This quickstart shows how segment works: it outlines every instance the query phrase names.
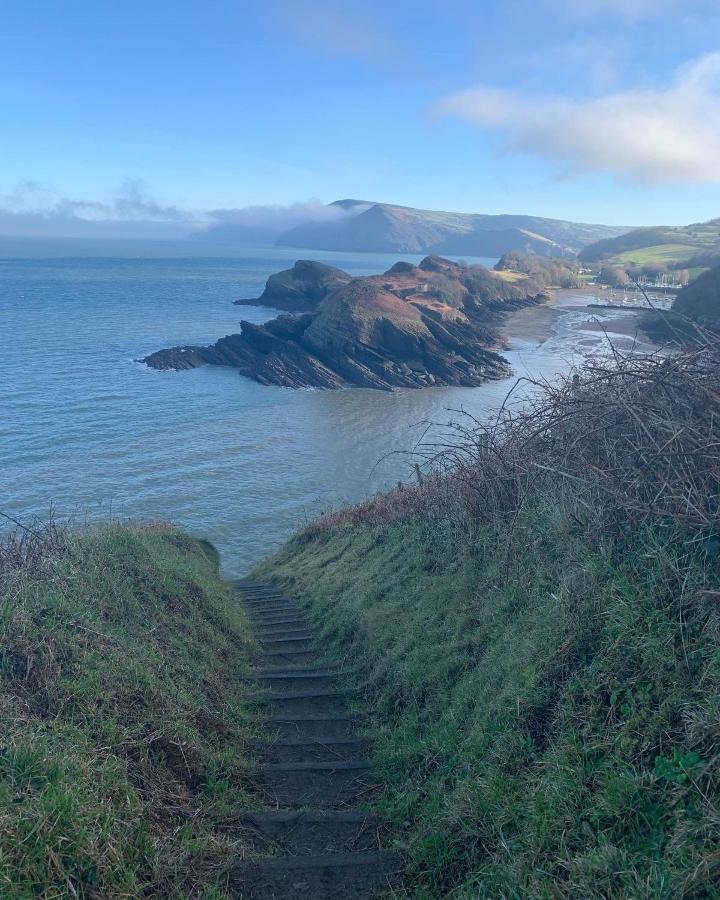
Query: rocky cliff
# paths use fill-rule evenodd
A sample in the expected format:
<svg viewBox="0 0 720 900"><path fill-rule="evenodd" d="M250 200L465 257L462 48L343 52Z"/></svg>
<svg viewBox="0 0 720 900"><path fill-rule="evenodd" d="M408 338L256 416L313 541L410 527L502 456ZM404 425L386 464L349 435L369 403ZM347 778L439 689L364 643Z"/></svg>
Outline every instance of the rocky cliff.
<svg viewBox="0 0 720 900"><path fill-rule="evenodd" d="M351 276L339 269L316 261L306 260L298 260L293 267L270 276L262 295L255 299L242 299L234 302L238 305L267 306L276 309L298 312L313 310L332 290L351 281Z"/></svg>
<svg viewBox="0 0 720 900"><path fill-rule="evenodd" d="M497 351L500 344L496 327L504 312L526 304L539 302L545 297L531 278L510 280L481 266L463 266L438 257L427 257L418 267L400 262L383 275L354 278L334 276L340 283L318 302L314 299L317 280L311 279L312 295L303 306L315 311L297 316L283 315L261 326L243 322L241 333L226 336L210 347L178 347L154 353L143 361L158 369L188 369L207 363L232 366L261 383L295 387L337 388L350 385L389 390L398 387L420 388L435 385L473 386L510 374L510 366Z"/></svg>

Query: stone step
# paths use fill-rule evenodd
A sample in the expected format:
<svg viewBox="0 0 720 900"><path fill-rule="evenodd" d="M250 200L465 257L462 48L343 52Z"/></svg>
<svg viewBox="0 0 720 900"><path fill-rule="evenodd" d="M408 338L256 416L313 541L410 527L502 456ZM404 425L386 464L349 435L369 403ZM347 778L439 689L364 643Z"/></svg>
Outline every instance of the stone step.
<svg viewBox="0 0 720 900"><path fill-rule="evenodd" d="M396 884L401 866L399 855L379 852L345 853L276 857L257 860L247 860L235 865L230 874L229 882L233 897L245 900L269 900L275 898L286 900L356 900L382 897Z"/></svg>
<svg viewBox="0 0 720 900"><path fill-rule="evenodd" d="M286 633L291 636L293 636L302 632L313 637L317 636L315 632L310 629L306 621L300 620L301 621L288 624L269 622L253 622L253 630L257 636L265 635L270 636Z"/></svg>
<svg viewBox="0 0 720 900"><path fill-rule="evenodd" d="M265 652L271 651L284 650L310 650L317 651L317 647L314 636L308 637L285 637L281 638L275 637L268 637L260 640Z"/></svg>
<svg viewBox="0 0 720 900"><path fill-rule="evenodd" d="M274 613L262 617L250 616L253 628L260 628L287 623L291 627L301 625L308 627L307 619L292 612L284 612Z"/></svg>
<svg viewBox="0 0 720 900"><path fill-rule="evenodd" d="M279 691L283 690L294 691L313 689L328 689L336 683L337 673L331 670L325 670L319 669L290 672L286 669L278 672L259 672L253 675L253 679L266 686L272 691Z"/></svg>
<svg viewBox="0 0 720 900"><path fill-rule="evenodd" d="M290 612L285 614L281 613L279 614L273 613L266 616L254 618L253 623L258 627L264 627L278 625L307 625L307 621L305 617L299 614Z"/></svg>
<svg viewBox="0 0 720 900"><path fill-rule="evenodd" d="M282 664L288 668L311 664L317 661L320 655L317 649L306 650L302 649L298 650L293 649L289 650L285 650L281 649L263 653L257 656L254 660L255 666L262 667Z"/></svg>
<svg viewBox="0 0 720 900"><path fill-rule="evenodd" d="M304 807L341 807L358 802L368 795L372 787L368 776L373 764L366 760L347 761L280 763L262 765L256 777L256 786L273 806L297 808Z"/></svg>
<svg viewBox="0 0 720 900"><path fill-rule="evenodd" d="M340 713L335 715L319 714L300 715L294 714L277 714L264 720L269 735L276 740L288 740L329 739L352 736L355 728L355 721L349 715Z"/></svg>
<svg viewBox="0 0 720 900"><path fill-rule="evenodd" d="M233 582L233 583L236 588L243 593L253 593L267 591L277 591L277 588L270 582L261 582L254 583L237 580Z"/></svg>
<svg viewBox="0 0 720 900"><path fill-rule="evenodd" d="M262 747L263 757L267 763L297 762L324 762L361 760L366 758L370 748L370 742L368 738L351 736L339 737L278 739Z"/></svg>
<svg viewBox="0 0 720 900"><path fill-rule="evenodd" d="M299 715L324 713L329 714L336 714L343 713L346 709L346 701L351 692L334 689L311 689L299 691L271 692L259 695L255 698L257 702L269 707L277 713Z"/></svg>
<svg viewBox="0 0 720 900"><path fill-rule="evenodd" d="M270 676L287 674L290 675L315 674L317 673L338 675L337 671L324 668L318 665L303 665L291 666L275 664L266 666L256 667L250 671L253 676L258 678L266 676Z"/></svg>
<svg viewBox="0 0 720 900"><path fill-rule="evenodd" d="M284 598L274 598L261 601L243 601L243 606L248 613L252 616L276 610L281 611L296 610L298 608L291 604Z"/></svg>
<svg viewBox="0 0 720 900"><path fill-rule="evenodd" d="M290 628L281 625L279 626L272 626L264 627L260 626L255 628L255 634L259 641L264 641L267 639L277 639L296 638L315 639L316 635L305 626Z"/></svg>
<svg viewBox="0 0 720 900"><path fill-rule="evenodd" d="M297 605L286 598L278 596L279 597L267 598L260 600L242 600L243 606L249 610L254 614L261 614L275 607L287 608L298 611L300 609Z"/></svg>
<svg viewBox="0 0 720 900"><path fill-rule="evenodd" d="M257 852L292 855L337 852L357 852L377 850L379 845L376 818L370 813L355 811L316 810L273 810L247 813L241 821L241 825L251 833Z"/></svg>

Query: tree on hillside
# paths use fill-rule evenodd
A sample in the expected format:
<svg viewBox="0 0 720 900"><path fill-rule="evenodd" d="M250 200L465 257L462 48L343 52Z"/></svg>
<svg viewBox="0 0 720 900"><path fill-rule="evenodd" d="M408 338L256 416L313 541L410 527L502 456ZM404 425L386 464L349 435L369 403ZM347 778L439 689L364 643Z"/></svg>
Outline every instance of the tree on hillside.
<svg viewBox="0 0 720 900"><path fill-rule="evenodd" d="M605 284L614 287L621 287L627 284L629 280L628 274L624 268L615 266L603 266L599 275L598 280L601 284Z"/></svg>
<svg viewBox="0 0 720 900"><path fill-rule="evenodd" d="M678 293L673 303L672 310L712 328L717 329L720 324L720 265L700 275L695 281Z"/></svg>
<svg viewBox="0 0 720 900"><path fill-rule="evenodd" d="M579 276L579 266L576 261L552 257L541 257L520 250L506 253L495 266L496 271L515 271L529 276L541 287L553 287L572 288L581 286L582 282Z"/></svg>

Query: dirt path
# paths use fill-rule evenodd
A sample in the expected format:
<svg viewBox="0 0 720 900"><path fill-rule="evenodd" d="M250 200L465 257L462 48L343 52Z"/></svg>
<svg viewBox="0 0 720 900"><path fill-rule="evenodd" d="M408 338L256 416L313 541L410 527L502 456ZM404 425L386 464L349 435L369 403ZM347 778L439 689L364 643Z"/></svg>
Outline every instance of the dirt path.
<svg viewBox="0 0 720 900"><path fill-rule="evenodd" d="M308 626L303 611L268 584L241 581L236 587L253 622L261 648L254 674L258 687L258 698L268 738L258 780L258 810L248 813L245 821L258 852L258 858L242 862L234 869L232 883L235 896L244 900L348 898L374 898L387 896L399 881L400 857L380 849L377 824L372 814L357 807L368 803L372 789L368 738L359 736L347 705L348 693L335 671L320 666L316 636Z"/></svg>

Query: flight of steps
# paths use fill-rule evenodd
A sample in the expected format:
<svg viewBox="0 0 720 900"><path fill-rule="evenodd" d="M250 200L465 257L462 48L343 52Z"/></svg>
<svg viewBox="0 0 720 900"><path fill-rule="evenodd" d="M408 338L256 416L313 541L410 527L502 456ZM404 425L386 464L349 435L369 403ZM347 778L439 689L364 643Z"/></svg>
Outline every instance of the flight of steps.
<svg viewBox="0 0 720 900"><path fill-rule="evenodd" d="M247 813L243 821L258 856L237 863L230 876L234 896L243 900L349 898L373 898L391 896L399 883L400 858L380 849L377 824L372 814L356 807L370 800L371 787L368 739L358 735L347 707L348 694L335 672L318 664L321 651L301 609L268 584L242 581L235 585L253 622L261 649L253 675L257 685L258 704L268 739L257 778L258 810Z"/></svg>

